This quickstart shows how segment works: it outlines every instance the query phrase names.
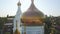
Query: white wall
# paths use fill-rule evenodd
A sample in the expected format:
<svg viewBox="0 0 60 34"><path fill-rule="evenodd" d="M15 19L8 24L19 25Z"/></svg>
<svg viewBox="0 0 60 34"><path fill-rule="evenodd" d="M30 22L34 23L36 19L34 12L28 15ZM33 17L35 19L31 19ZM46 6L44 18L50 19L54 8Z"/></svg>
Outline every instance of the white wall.
<svg viewBox="0 0 60 34"><path fill-rule="evenodd" d="M44 26L26 26L26 34L44 34ZM22 34L24 33L24 27L22 25Z"/></svg>

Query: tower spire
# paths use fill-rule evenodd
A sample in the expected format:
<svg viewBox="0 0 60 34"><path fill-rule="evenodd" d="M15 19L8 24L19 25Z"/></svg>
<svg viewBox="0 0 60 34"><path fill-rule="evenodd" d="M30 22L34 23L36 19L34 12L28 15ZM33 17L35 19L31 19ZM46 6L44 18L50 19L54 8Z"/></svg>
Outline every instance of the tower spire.
<svg viewBox="0 0 60 34"><path fill-rule="evenodd" d="M21 23L21 20L20 20L22 12L21 11L21 5L20 0L19 0L17 4L18 8L17 12L13 21L14 23L13 33L16 34L21 34L21 25L20 27Z"/></svg>

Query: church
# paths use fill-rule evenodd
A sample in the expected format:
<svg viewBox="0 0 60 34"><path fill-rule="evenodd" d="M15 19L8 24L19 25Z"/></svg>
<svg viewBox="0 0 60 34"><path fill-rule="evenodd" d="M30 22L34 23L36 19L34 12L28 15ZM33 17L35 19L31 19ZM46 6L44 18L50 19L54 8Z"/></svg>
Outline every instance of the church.
<svg viewBox="0 0 60 34"><path fill-rule="evenodd" d="M35 7L34 2L34 0L31 0L31 4L27 11L23 13L22 13L21 9L21 5L20 0L17 5L18 7L18 8L17 12L13 21L14 22L13 25L14 23L13 28L13 34L44 34L44 25L45 27L44 19L45 17L43 13Z"/></svg>

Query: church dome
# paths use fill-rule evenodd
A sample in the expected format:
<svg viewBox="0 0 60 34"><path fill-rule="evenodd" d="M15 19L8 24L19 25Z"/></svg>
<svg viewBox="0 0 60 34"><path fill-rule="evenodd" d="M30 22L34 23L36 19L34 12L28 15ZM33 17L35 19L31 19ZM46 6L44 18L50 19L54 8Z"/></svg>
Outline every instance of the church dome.
<svg viewBox="0 0 60 34"><path fill-rule="evenodd" d="M44 18L44 14L36 8L33 2L33 0L31 4L31 5L25 13L23 13L21 18L23 23L25 23L29 25L37 25L40 24L38 25L42 24L43 18Z"/></svg>

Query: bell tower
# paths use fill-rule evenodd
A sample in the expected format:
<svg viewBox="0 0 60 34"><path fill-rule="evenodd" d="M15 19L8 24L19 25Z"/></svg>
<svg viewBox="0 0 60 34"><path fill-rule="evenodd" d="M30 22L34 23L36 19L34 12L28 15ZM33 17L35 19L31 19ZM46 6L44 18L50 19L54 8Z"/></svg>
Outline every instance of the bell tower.
<svg viewBox="0 0 60 34"><path fill-rule="evenodd" d="M20 0L19 0L17 4L18 8L17 12L13 21L14 22L13 25L14 23L13 28L13 34L21 34L21 22L20 18L22 13L21 10L21 5Z"/></svg>

